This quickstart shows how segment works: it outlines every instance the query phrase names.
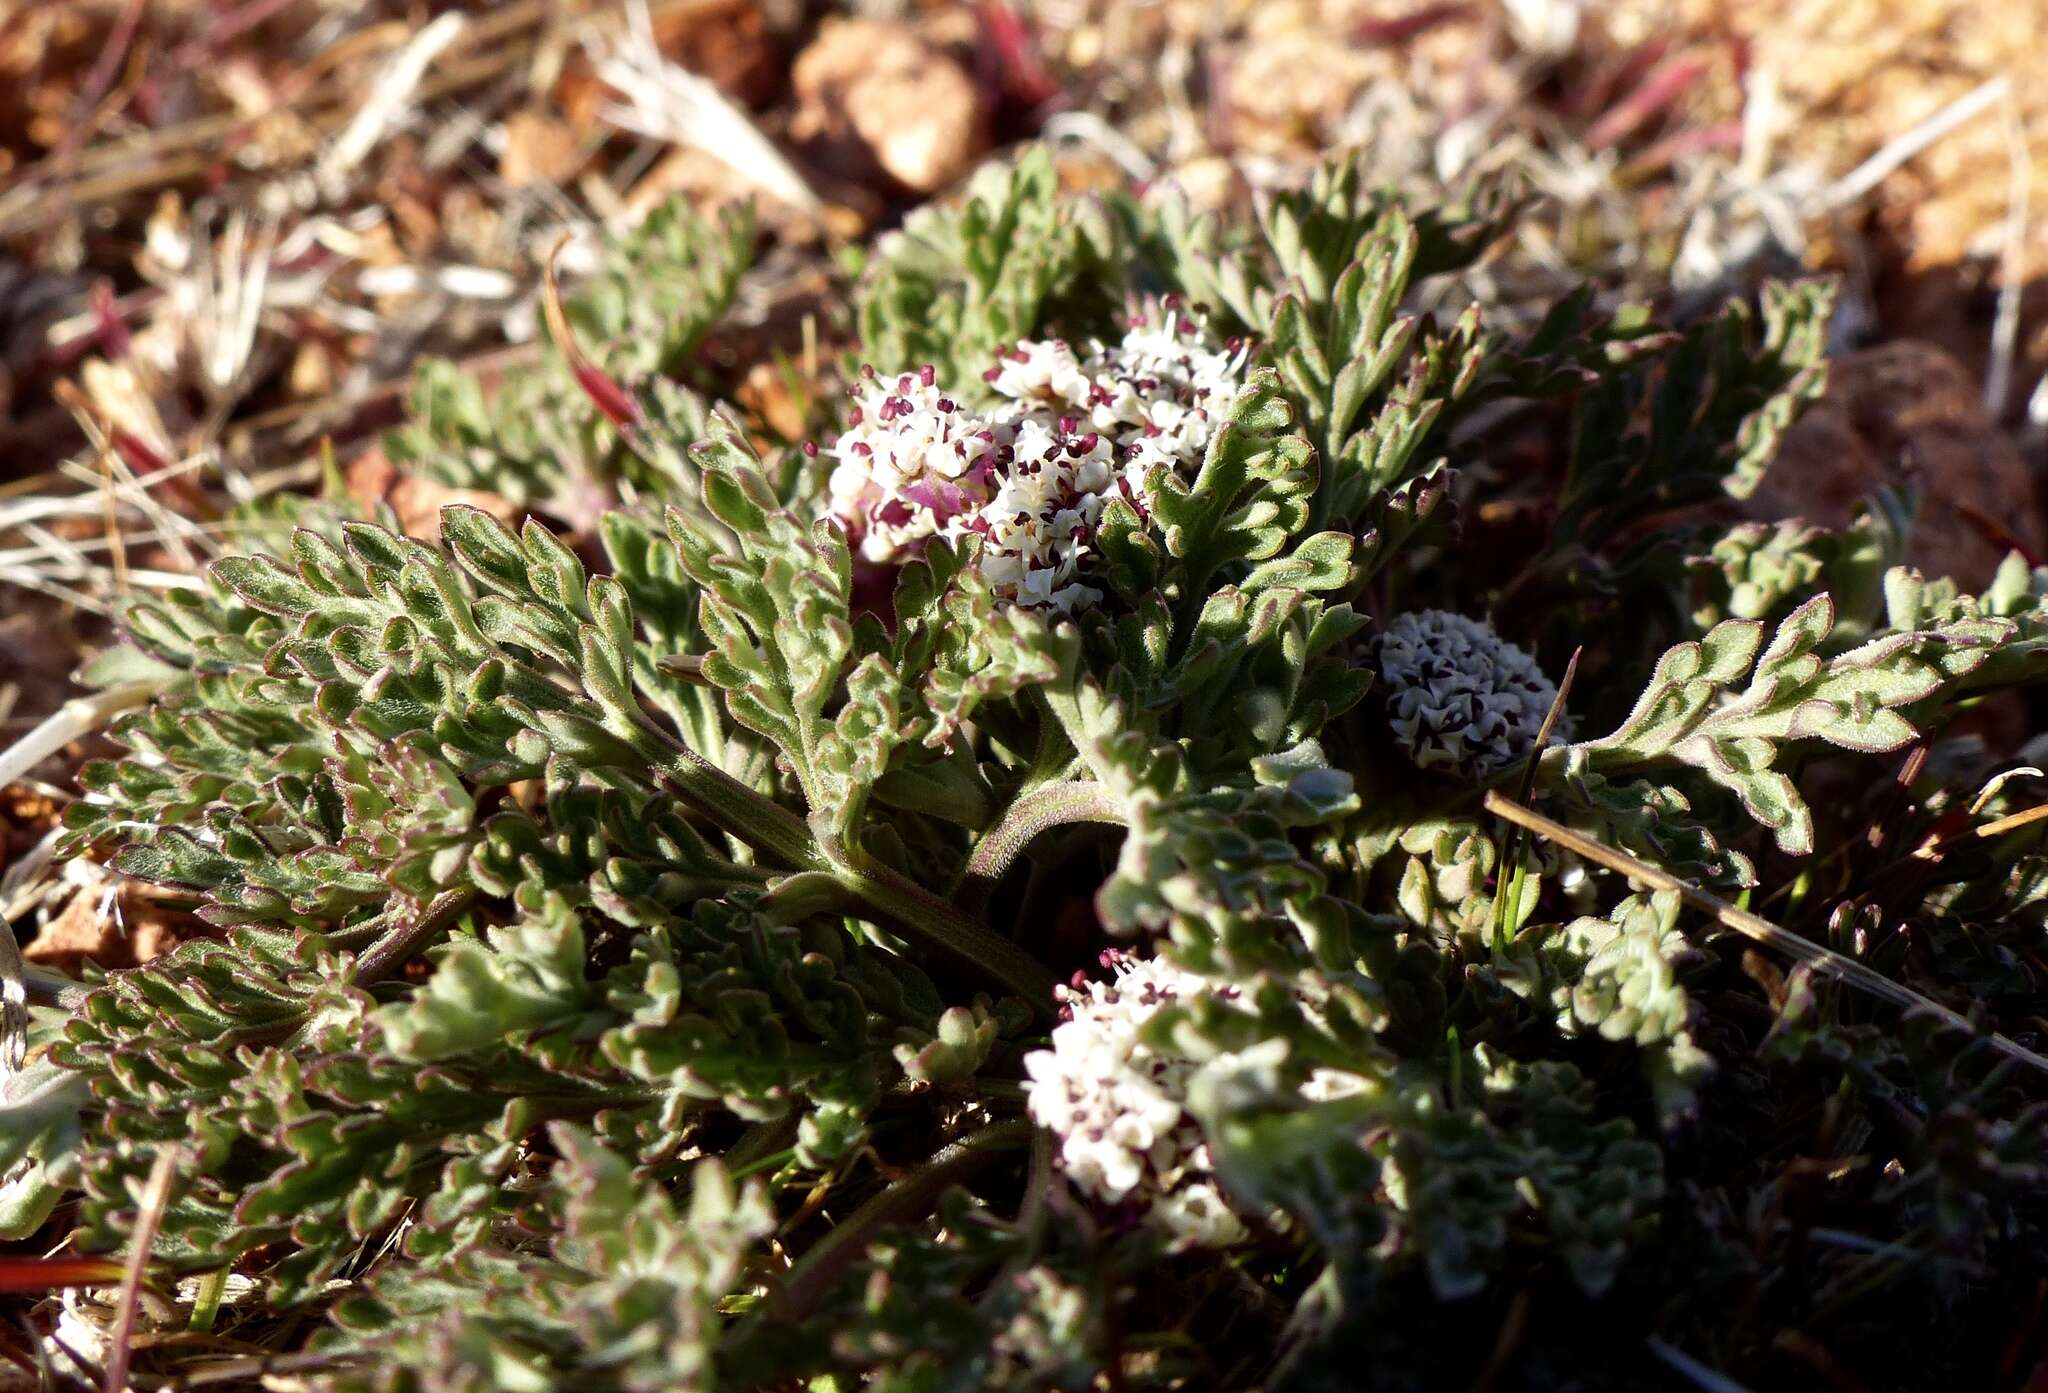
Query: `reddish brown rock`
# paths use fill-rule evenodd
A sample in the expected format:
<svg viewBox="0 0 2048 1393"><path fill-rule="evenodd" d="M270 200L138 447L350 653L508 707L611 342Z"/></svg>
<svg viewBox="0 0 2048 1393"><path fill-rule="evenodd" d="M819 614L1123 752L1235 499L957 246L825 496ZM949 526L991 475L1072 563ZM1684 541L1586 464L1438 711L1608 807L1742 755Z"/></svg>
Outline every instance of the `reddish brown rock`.
<svg viewBox="0 0 2048 1393"><path fill-rule="evenodd" d="M1768 519L1796 515L1825 526L1841 526L1852 520L1860 501L1887 484L1911 484L1918 489L1919 507L1908 559L1928 574L1952 574L1965 586L1982 587L2011 546L2038 557L2048 536L2035 483L2017 447L1983 412L1980 385L1958 360L1931 344L1912 340L1889 343L1832 362L1827 392L1792 429L1751 506L1752 514Z"/></svg>
<svg viewBox="0 0 2048 1393"><path fill-rule="evenodd" d="M129 881L115 887L112 896L100 885L83 885L21 951L25 960L74 974L86 961L110 969L136 966L163 954L180 942L180 929L190 922L154 903L148 887Z"/></svg>
<svg viewBox="0 0 2048 1393"><path fill-rule="evenodd" d="M809 157L841 177L856 181L884 174L913 191L930 194L961 178L988 149L990 136L982 94L971 74L951 55L906 26L878 19L827 19L812 44L799 55L791 72L796 102L789 129Z"/></svg>
<svg viewBox="0 0 2048 1393"><path fill-rule="evenodd" d="M653 23L657 44L663 54L689 71L710 79L725 93L748 107L761 108L776 95L784 58L780 43L759 0L711 0L705 3L657 9Z"/></svg>
<svg viewBox="0 0 2048 1393"><path fill-rule="evenodd" d="M508 116L504 124L505 143L499 159L499 175L509 186L520 187L542 183L560 185L569 182L584 160L578 138L567 122L539 111L520 111Z"/></svg>
<svg viewBox="0 0 2048 1393"><path fill-rule="evenodd" d="M389 503L406 534L434 544L440 540L440 510L445 505L468 503L511 525L519 522L524 511L503 496L488 491L448 488L433 481L398 471L379 447L371 447L351 461L344 474L349 494L366 505Z"/></svg>

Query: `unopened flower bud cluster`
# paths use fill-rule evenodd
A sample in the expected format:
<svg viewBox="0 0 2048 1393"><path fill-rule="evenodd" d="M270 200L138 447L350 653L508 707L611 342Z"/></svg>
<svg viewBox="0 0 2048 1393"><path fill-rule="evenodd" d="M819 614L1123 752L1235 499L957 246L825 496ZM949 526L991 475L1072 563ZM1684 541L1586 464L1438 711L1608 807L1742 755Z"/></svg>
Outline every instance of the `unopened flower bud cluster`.
<svg viewBox="0 0 2048 1393"><path fill-rule="evenodd" d="M1523 763L1530 754L1558 691L1532 657L1483 622L1439 609L1403 613L1388 622L1376 650L1388 717L1395 739L1417 766L1484 782Z"/></svg>
<svg viewBox="0 0 2048 1393"><path fill-rule="evenodd" d="M1170 301L1147 305L1117 345L1093 344L1083 356L1059 339L1018 343L984 377L1003 401L991 412L971 411L937 381L933 368L885 379L869 373L857 387L849 426L834 446L829 505L855 538L863 561L891 566L912 558L930 537L980 535L982 571L1003 598L1018 605L1070 613L1102 598L1086 577L1103 508L1114 494L1147 511L1146 482L1157 465L1191 476L1238 395L1246 354L1241 343L1209 344L1197 320Z"/></svg>

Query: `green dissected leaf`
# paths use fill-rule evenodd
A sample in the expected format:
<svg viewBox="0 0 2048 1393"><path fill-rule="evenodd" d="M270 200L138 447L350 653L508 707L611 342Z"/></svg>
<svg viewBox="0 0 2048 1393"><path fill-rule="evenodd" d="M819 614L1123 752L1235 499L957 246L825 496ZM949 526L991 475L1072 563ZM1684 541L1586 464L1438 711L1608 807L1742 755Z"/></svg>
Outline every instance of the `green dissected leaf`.
<svg viewBox="0 0 2048 1393"><path fill-rule="evenodd" d="M1062 616L1005 603L974 537L922 539L890 577L852 554L811 455L754 449L713 397L759 363L701 352L754 252L750 221L659 211L567 306L576 337L639 406L622 439L554 356L489 391L452 367L422 369L415 417L388 447L400 466L550 510L573 530L450 508L432 545L311 499L281 542L250 513L228 527L269 553L221 561L201 585L125 606L126 647L87 680L161 685L84 773L62 848L149 883L183 945L118 973L27 971L28 1062L0 1081L0 1236L126 1252L155 1158L174 1158L150 1284L229 1269L262 1285L214 1314L228 1337L322 1362L265 1368L340 1390L988 1389L1477 1386L1500 1375L1495 1343L1536 1386L1652 1384L1645 1332L1759 1387L1780 1376L1764 1315L1889 1362L1935 1307L2002 1338L1913 1344L1898 1378L1970 1388L2016 1377L1984 1274L2039 1279L2048 1124L2033 1077L1990 1060L2028 1038L2048 908L2048 824L2000 708L1944 734L1981 695L2048 672L2048 571L2013 556L1980 595L1900 567L1912 501L1883 493L1848 527L1715 520L1692 505L1751 493L1790 417L1820 386L1827 291L1805 285L1672 329L1590 287L1510 335L1453 312L1512 286L1529 248L1577 246L1580 214L1501 247L1502 273L1451 280L1505 229L1515 203L1375 191L1351 159L1234 223L1168 196L1071 198L1036 151L909 218L856 271L852 323L882 368L933 362L967 397L998 350L1025 337L1112 335L1130 296L1180 295L1243 343L1250 379L1198 468L1110 491L1085 560L1093 603ZM1481 622L1581 674L1530 784L1571 827L1695 882L1755 885L1758 912L1907 986L1874 1003L1687 940L1672 894L1637 894L1572 851L1487 823L1470 784L1397 763L1382 731L1406 703L1438 701L1485 740L1499 693L1461 669L1378 690L1370 626L1427 608ZM1180 1236L1140 1222L1154 1189L1230 1206L1239 1222ZM1872 1013L1934 995L2012 1039ZM23 937L76 886L9 877ZM1101 1078L1113 1126L1057 1119L1063 1086ZM1861 783L1798 762L1831 751L1901 757ZM138 1379L190 1375L179 1343L135 1341ZM1787 876L1757 826L1788 852L1815 850L1816 825L1858 829Z"/></svg>
<svg viewBox="0 0 2048 1393"><path fill-rule="evenodd" d="M851 562L844 536L829 522L806 526L778 503L750 450L728 428L700 451L705 507L731 534L727 547L672 512L668 528L685 570L701 589L699 622L712 647L703 664L704 677L724 690L732 719L772 740L799 781L813 813L830 818L855 796L852 786L820 766L819 755L829 727L826 711L835 699L852 642L849 608Z"/></svg>
<svg viewBox="0 0 2048 1393"><path fill-rule="evenodd" d="M1829 641L1831 650L1845 648L1885 626L1885 576L1899 564L1910 523L1911 499L1895 490L1875 495L1850 528L1830 532L1791 518L1775 524L1748 522L1735 525L1708 543L1705 553L1686 558L1693 575L1693 621L1703 630L1727 618L1763 620L1781 618L1790 608L1824 591L1834 596L1839 613ZM1911 629L1924 626L1909 623L1892 627Z"/></svg>
<svg viewBox="0 0 2048 1393"><path fill-rule="evenodd" d="M1712 1072L1712 1062L1695 1040L1691 1030L1694 1007L1678 976L1678 965L1693 951L1677 924L1679 900L1664 891L1654 896L1626 898L1604 917L1583 916L1562 926L1536 926L1519 934L1509 953L1495 961L1494 968L1509 989L1554 1012L1557 1029L1566 1036L1593 1034L1610 1041L1631 1041L1645 1051L1645 1066L1665 1115L1674 1117L1696 1106L1695 1088Z"/></svg>
<svg viewBox="0 0 2048 1393"><path fill-rule="evenodd" d="M730 308L742 277L753 263L757 237L756 218L751 204L730 204L708 219L693 209L687 198L671 198L604 249L598 274L575 290L564 308L581 341L596 346L602 365L628 382L644 376L681 376L704 340Z"/></svg>
<svg viewBox="0 0 2048 1393"><path fill-rule="evenodd" d="M1594 1296L1611 1287L1637 1230L1653 1224L1664 1192L1661 1151L1621 1119L1595 1121L1591 1086L1562 1062L1518 1063L1483 1049L1476 1052L1477 1106L1442 1107L1428 1091L1413 1091L1384 1143L1389 1197L1398 1214L1404 1245L1419 1255L1437 1292L1445 1296L1476 1293L1506 1256L1512 1226L1528 1215L1545 1227L1574 1282Z"/></svg>
<svg viewBox="0 0 2048 1393"><path fill-rule="evenodd" d="M1546 753L1542 762L1548 778L1570 780L1585 770L1609 778L1618 773L1661 764L1690 765L1739 796L1751 817L1774 832L1780 848L1795 855L1812 851L1812 816L1789 776L1774 765L1783 743L1815 739L1856 752L1881 753L1901 748L1916 737L1916 728L1898 709L1923 700L1984 662L2011 631L1996 620L1961 620L1936 630L1888 633L1829 659L1818 654L1834 626L1833 601L1823 594L1793 610L1764 647L1761 623L1725 620L1697 642L1683 643L1667 651L1633 710L1613 734Z"/></svg>
<svg viewBox="0 0 2048 1393"><path fill-rule="evenodd" d="M572 519L595 521L621 479L643 484L661 476L658 462L638 459L583 391L552 347L538 366L508 368L488 389L481 377L445 360L428 360L416 371L406 424L386 437L383 447L395 465L452 487L490 491L525 506L549 508ZM755 222L750 207L729 208L707 221L680 198L667 202L606 249L601 273L570 295L565 312L582 342L596 345L606 369L629 384L685 373L702 341L728 310L754 254Z"/></svg>
<svg viewBox="0 0 2048 1393"><path fill-rule="evenodd" d="M1269 561L1280 554L1289 539L1307 524L1316 477L1311 451L1305 439L1290 432L1293 417L1273 373L1253 371L1193 480L1179 480L1162 466L1147 483L1154 520L1168 555L1181 562L1189 595L1207 594L1212 576L1232 563Z"/></svg>
<svg viewBox="0 0 2048 1393"><path fill-rule="evenodd" d="M1100 223L1086 220L1074 204L1060 199L1058 173L1044 150L1031 150L1011 167L991 166L975 178L959 206L930 206L910 214L900 232L884 239L855 292L855 312L867 361L884 374L935 365L941 380L973 392L1002 349L1023 338L1038 337L1056 300L1074 295L1083 279L1105 280L1115 264Z"/></svg>
<svg viewBox="0 0 2048 1393"><path fill-rule="evenodd" d="M1193 216L1178 198L1168 198L1158 216L1171 267L1192 300L1221 309L1241 327L1264 334L1262 359L1272 364L1301 431L1317 450L1321 480L1312 499L1310 526L1348 530L1388 491L1438 466L1420 451L1446 406L1471 390L1484 352L1475 312L1446 333L1403 307L1414 281L1462 266L1501 234L1515 204L1493 193L1465 207L1415 213L1364 184L1361 164L1354 159L1325 166L1308 189L1275 196L1261 210L1262 249L1225 248L1215 219ZM1383 534L1380 545L1391 548L1397 538Z"/></svg>
<svg viewBox="0 0 2048 1393"><path fill-rule="evenodd" d="M1787 427L1825 385L1826 327L1835 294L1833 283L1818 280L1765 287L1760 332L1753 312L1744 302L1733 301L1720 315L1684 332L1675 345L1600 376L1596 388L1579 396L1569 477L1552 535L1558 545L1586 546L1649 513L1723 494L1747 498L1761 480Z"/></svg>
<svg viewBox="0 0 2048 1393"><path fill-rule="evenodd" d="M375 1353L377 1373L366 1378L344 1373L337 1387L372 1389L466 1390L559 1387L643 1391L672 1387L715 1388L721 1302L739 1288L751 1246L774 1229L774 1215L758 1183L736 1187L716 1161L702 1161L691 1175L687 1200L679 1205L662 1189L644 1184L630 1164L572 1125L556 1124L550 1138L563 1157L545 1194L545 1212L556 1232L544 1251L519 1253L486 1247L461 1255L450 1269L395 1269L340 1309L338 1337L326 1342L331 1353Z"/></svg>
<svg viewBox="0 0 2048 1393"><path fill-rule="evenodd" d="M479 1052L508 1038L550 1029L570 1028L598 1002L597 986L586 981L586 944L575 921L563 919L553 923L531 921L491 931L488 946L469 938L458 938L436 956L434 972L424 988L403 1003L383 1008L372 1021L387 1047L400 1059L425 1063Z"/></svg>

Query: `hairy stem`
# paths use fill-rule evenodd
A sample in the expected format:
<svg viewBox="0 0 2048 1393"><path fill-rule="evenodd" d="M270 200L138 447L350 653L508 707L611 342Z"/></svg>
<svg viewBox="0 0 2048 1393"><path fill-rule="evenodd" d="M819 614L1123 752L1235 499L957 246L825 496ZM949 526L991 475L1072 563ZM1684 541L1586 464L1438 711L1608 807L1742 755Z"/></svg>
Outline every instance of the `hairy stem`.
<svg viewBox="0 0 2048 1393"><path fill-rule="evenodd" d="M1018 797L999 820L977 843L953 896L956 905L977 912L1011 866L1037 836L1053 827L1088 822L1123 826L1128 818L1121 799L1098 781L1065 781L1041 785Z"/></svg>
<svg viewBox="0 0 2048 1393"><path fill-rule="evenodd" d="M441 934L474 900L477 892L472 887L442 892L424 906L415 917L392 928L358 959L351 985L364 987L386 979L399 970L430 942Z"/></svg>
<svg viewBox="0 0 2048 1393"><path fill-rule="evenodd" d="M1051 1011L1053 977L1035 958L939 898L853 848L823 843L802 817L740 783L692 751L683 748L662 763L660 780L694 809L764 855L797 872L830 872L875 913L899 926L925 946L1023 998L1042 1014Z"/></svg>
<svg viewBox="0 0 2048 1393"><path fill-rule="evenodd" d="M863 864L849 871L852 885L858 895L926 946L937 951L957 965L994 980L1026 1001L1042 1018L1051 1016L1055 979L1048 969L1028 952L969 917L944 900L870 858L861 857Z"/></svg>
<svg viewBox="0 0 2048 1393"><path fill-rule="evenodd" d="M864 1253L879 1229L923 1216L942 1191L1028 1141L1033 1126L1027 1119L1018 1118L995 1123L939 1150L930 1161L895 1182L851 1214L802 1257L777 1293L771 1308L782 1319L804 1320L837 1278Z"/></svg>
<svg viewBox="0 0 2048 1393"><path fill-rule="evenodd" d="M789 870L823 869L825 864L804 818L740 782L694 751L671 739L665 739L664 757L653 761L658 783L678 796L684 803L780 867Z"/></svg>

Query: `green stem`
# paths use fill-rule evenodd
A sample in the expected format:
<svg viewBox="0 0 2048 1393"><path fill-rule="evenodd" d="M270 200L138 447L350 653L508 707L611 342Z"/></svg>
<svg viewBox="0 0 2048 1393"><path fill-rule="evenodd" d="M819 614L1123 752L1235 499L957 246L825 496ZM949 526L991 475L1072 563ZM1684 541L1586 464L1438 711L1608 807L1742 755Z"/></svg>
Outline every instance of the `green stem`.
<svg viewBox="0 0 2048 1393"><path fill-rule="evenodd" d="M384 980L398 971L467 909L478 893L473 886L441 892L413 918L391 929L358 959L351 980L352 986L363 987Z"/></svg>
<svg viewBox="0 0 2048 1393"><path fill-rule="evenodd" d="M869 857L862 856L862 864L845 871L855 892L922 943L966 970L987 976L1026 1001L1041 1017L1051 1017L1055 978L1040 961L1017 945L970 918L944 900Z"/></svg>
<svg viewBox="0 0 2048 1393"><path fill-rule="evenodd" d="M1122 826L1128 820L1122 800L1102 784L1091 780L1043 784L1017 798L999 820L977 843L954 894L955 903L971 910L979 910L1010 867L1036 837L1052 827L1088 822Z"/></svg>
<svg viewBox="0 0 2048 1393"><path fill-rule="evenodd" d="M740 782L695 752L670 741L661 758L655 761L658 780L691 808L783 868L793 870L826 869L826 864L803 818Z"/></svg>
<svg viewBox="0 0 2048 1393"><path fill-rule="evenodd" d="M890 1225L911 1221L924 1215L941 1192L1028 1140L1033 1124L1021 1118L995 1123L939 1150L930 1161L895 1182L852 1213L801 1258L774 1297L771 1309L784 1320L804 1320L843 1272L865 1252L878 1231Z"/></svg>
<svg viewBox="0 0 2048 1393"><path fill-rule="evenodd" d="M222 1267L205 1274L201 1279L187 1326L188 1331L204 1334L212 1332L223 1299L228 1278L232 1270L230 1267Z"/></svg>
<svg viewBox="0 0 2048 1393"><path fill-rule="evenodd" d="M1024 999L1043 1015L1051 1012L1053 977L1035 958L894 871L852 848L822 843L803 818L735 780L691 750L677 749L661 762L660 778L690 806L761 853L800 873L821 871L836 874L865 904L900 927L925 946L973 972L985 975Z"/></svg>

